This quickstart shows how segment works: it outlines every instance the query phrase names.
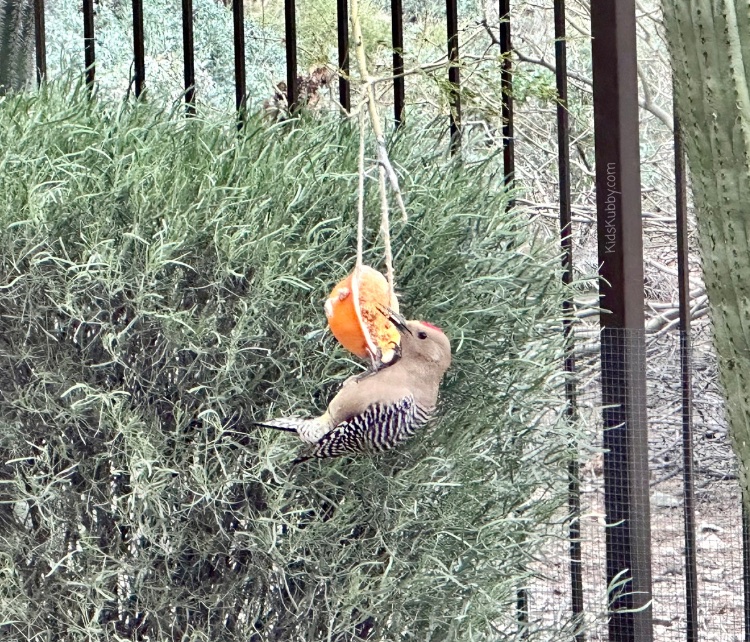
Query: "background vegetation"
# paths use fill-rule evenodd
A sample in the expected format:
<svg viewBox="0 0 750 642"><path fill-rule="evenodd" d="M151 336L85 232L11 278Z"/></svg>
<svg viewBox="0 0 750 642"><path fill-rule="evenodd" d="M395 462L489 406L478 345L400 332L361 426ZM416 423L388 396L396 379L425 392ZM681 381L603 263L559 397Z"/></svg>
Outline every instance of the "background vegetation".
<svg viewBox="0 0 750 642"><path fill-rule="evenodd" d="M565 502L567 461L577 438L561 419L558 257L508 205L494 160L464 167L434 150L435 131L407 131L391 143L412 218L394 229L397 274L405 313L441 324L454 342L455 361L444 387L439 421L405 448L376 458L311 463L291 468L298 444L288 435L247 430L247 418L322 410L339 382L357 369L325 331L321 303L331 285L352 267L358 135L336 121L268 123L253 120L239 136L231 122L187 119L146 104L106 106L65 83L0 101L0 182L5 186L0 197L0 463L0 618L3 633L23 639L345 640L349 639L488 640L516 629L514 603L552 514ZM378 266L380 249L372 248L366 260Z"/></svg>
<svg viewBox="0 0 750 642"><path fill-rule="evenodd" d="M20 90L32 79L34 68L34 36L33 3L29 0L24 0L20 2L6 2L0 3L0 96L10 90Z"/></svg>

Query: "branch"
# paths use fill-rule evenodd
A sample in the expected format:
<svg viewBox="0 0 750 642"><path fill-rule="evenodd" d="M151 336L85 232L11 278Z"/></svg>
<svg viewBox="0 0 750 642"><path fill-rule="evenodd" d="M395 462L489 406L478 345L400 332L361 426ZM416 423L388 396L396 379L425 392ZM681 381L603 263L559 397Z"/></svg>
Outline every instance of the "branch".
<svg viewBox="0 0 750 642"><path fill-rule="evenodd" d="M641 77L641 83L644 89L645 98L638 97L638 102L640 107L653 115L657 118L671 131L673 127L673 120L672 115L667 112L652 101L650 93L647 88L646 84ZM516 51L519 61L544 67L555 73L556 69L555 64L549 62L543 58L533 58ZM593 82L591 79L571 71L568 71L568 77L576 81L589 87L593 87Z"/></svg>

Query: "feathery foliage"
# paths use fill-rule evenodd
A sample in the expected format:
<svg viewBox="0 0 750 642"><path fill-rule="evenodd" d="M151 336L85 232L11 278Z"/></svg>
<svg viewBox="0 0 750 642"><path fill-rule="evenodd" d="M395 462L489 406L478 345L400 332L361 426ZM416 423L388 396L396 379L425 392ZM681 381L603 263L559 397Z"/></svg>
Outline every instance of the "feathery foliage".
<svg viewBox="0 0 750 642"><path fill-rule="evenodd" d="M544 524L565 501L567 459L576 436L564 422L557 384L561 343L556 251L535 239L521 212L509 210L494 161L463 167L445 155L432 130L407 131L391 144L412 218L394 226L395 262L403 312L442 325L453 341L455 360L444 384L439 420L403 448L381 456L290 465L299 444L288 435L243 428L245 421L295 411L319 412L355 366L324 330L323 300L330 287L353 266L358 133L340 122L269 124L251 120L239 136L232 123L182 118L146 104L102 106L79 87L66 94L53 84L36 93L0 100L0 386L0 620L2 633L29 640L431 640L492 640L515 631L514 598L545 535ZM376 235L377 200L372 186L368 234ZM381 251L375 245L365 259L378 267ZM240 413L236 426L223 420Z"/></svg>
<svg viewBox="0 0 750 642"><path fill-rule="evenodd" d="M24 88L33 81L34 61L34 17L32 0L0 0L0 95L12 90L19 90Z"/></svg>

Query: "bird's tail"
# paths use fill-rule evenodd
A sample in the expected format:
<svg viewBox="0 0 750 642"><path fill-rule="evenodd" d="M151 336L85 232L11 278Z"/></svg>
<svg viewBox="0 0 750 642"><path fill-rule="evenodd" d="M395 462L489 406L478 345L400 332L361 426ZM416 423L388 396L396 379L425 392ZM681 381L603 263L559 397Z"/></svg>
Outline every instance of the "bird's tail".
<svg viewBox="0 0 750 642"><path fill-rule="evenodd" d="M296 434L303 442L310 443L316 443L327 432L331 429L329 418L327 412L320 417L314 418L284 417L276 418L265 421L252 421L247 422L250 426L254 426L272 429Z"/></svg>
<svg viewBox="0 0 750 642"><path fill-rule="evenodd" d="M293 418L288 418L272 419L264 422L243 418L242 413L239 412L223 419L222 424L225 430L243 433L247 433L249 428L257 426L289 432L297 432L297 425Z"/></svg>
<svg viewBox="0 0 750 642"><path fill-rule="evenodd" d="M266 422L261 422L251 421L251 425L267 428L283 431L297 433L300 421L299 419L292 419L281 418L277 419L273 419Z"/></svg>

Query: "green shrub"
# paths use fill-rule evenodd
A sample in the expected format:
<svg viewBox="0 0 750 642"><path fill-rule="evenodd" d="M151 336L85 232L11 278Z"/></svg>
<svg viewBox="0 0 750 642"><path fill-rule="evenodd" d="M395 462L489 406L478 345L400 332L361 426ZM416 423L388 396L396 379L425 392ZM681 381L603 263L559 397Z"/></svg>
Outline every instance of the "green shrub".
<svg viewBox="0 0 750 642"><path fill-rule="evenodd" d="M551 515L563 505L571 434L564 424L558 387L560 346L557 252L535 239L521 212L509 211L494 161L464 167L443 154L433 132L408 131L391 143L412 218L394 224L394 250L403 311L443 326L453 341L455 359L444 385L439 419L405 447L378 457L312 462L291 468L299 444L290 435L247 428L247 419L322 409L340 381L357 368L324 330L323 300L331 286L353 266L358 134L339 122L269 124L252 120L239 136L233 124L172 116L146 104L103 107L79 87L66 95L51 86L37 94L7 97L0 104L0 396L0 553L2 633L31 640L495 640L501 631L515 630L513 603ZM368 186L368 239L378 227L377 189ZM366 262L380 266L381 249L369 248ZM238 430L223 420L241 413Z"/></svg>
<svg viewBox="0 0 750 642"><path fill-rule="evenodd" d="M33 4L28 0L5 0L0 3L0 95L11 90L15 91L23 89L33 82L35 66L34 47L34 21Z"/></svg>

